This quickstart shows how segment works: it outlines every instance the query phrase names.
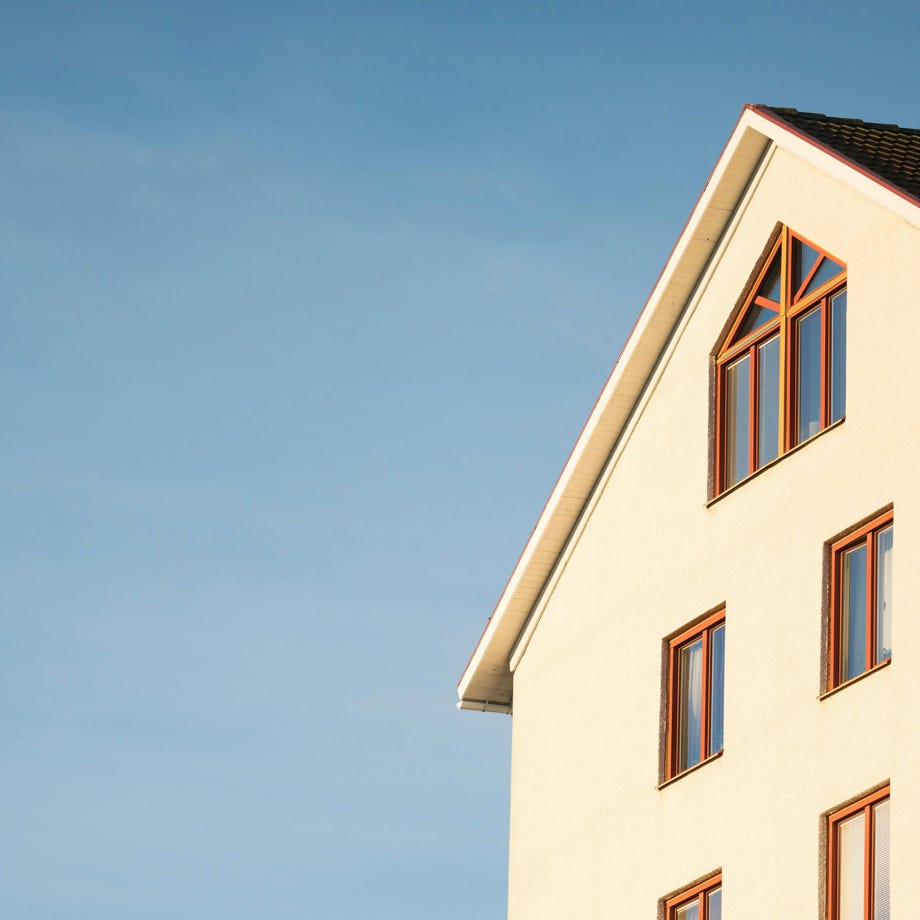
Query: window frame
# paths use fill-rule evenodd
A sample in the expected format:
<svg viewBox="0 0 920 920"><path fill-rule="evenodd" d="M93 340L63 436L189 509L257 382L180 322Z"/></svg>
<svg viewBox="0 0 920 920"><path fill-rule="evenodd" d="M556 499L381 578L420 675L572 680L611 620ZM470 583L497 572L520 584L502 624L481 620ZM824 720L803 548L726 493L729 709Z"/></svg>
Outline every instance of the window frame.
<svg viewBox="0 0 920 920"><path fill-rule="evenodd" d="M717 628L726 626L726 605L721 605L690 626L684 628L667 640L667 729L664 778L665 782L684 775L720 755L724 749L724 745L716 751L711 750L712 656L711 652L712 634ZM680 677L680 651L702 638L702 660L701 671L702 689L700 709L700 757L699 762L679 770L677 763L679 751L678 736L680 729L679 713ZM723 684L723 719L724 723L724 688Z"/></svg>
<svg viewBox="0 0 920 920"><path fill-rule="evenodd" d="M848 804L835 809L827 815L827 859L826 866L827 886L826 891L827 903L826 920L840 920L839 878L839 828L847 820L862 812L865 814L863 852L863 920L873 920L874 914L875 848L875 824L874 807L891 797L890 782L874 791L860 797Z"/></svg>
<svg viewBox="0 0 920 920"><path fill-rule="evenodd" d="M722 888L722 873L721 870L697 883L692 884L673 895L663 899L663 912L664 920L676 920L677 912L682 908L690 906L696 901L700 907L699 920L708 920L709 894Z"/></svg>
<svg viewBox="0 0 920 920"><path fill-rule="evenodd" d="M878 536L894 524L894 508L890 506L829 543L829 562L830 572L827 672L827 688L829 692L859 679L869 673L890 663L892 655L877 661L877 614L876 603L878 584ZM844 614L842 607L844 593L843 576L844 556L862 545L866 545L866 638L865 667L858 674L848 678L843 676L842 647L843 618Z"/></svg>
<svg viewBox="0 0 920 920"><path fill-rule="evenodd" d="M715 352L715 458L714 498L740 484L760 470L845 418L845 405L839 419L833 419L832 388L833 354L832 318L834 300L847 289L847 267L844 261L782 224L776 237L767 248L765 258L755 271L737 310ZM815 309L820 311L819 429L800 439L798 429L800 383L798 365L800 350L800 320ZM748 362L747 430L747 472L732 482L728 469L730 424L727 376L729 368L746 358ZM761 374L759 349L775 336L779 336L777 426L778 427L776 455L760 463L760 392ZM818 257L796 290L791 290L794 273L793 261L796 241L816 251ZM780 268L780 298L777 304L758 293L778 260ZM738 339L738 334L753 309L764 308L773 311L778 306L776 315ZM841 266L843 270L808 293L804 294L826 258ZM844 401L846 370L844 363L843 371Z"/></svg>

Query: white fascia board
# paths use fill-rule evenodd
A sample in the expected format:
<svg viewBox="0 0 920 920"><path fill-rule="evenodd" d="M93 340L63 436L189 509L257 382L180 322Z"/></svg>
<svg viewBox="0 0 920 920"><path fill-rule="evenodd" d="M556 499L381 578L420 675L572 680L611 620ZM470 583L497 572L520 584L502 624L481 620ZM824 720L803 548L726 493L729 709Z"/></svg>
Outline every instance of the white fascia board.
<svg viewBox="0 0 920 920"><path fill-rule="evenodd" d="M768 140L748 128L748 111L744 111L698 200L572 450L457 686L462 708L481 708L484 700L490 705L511 704L510 654L594 489L627 420L655 365L694 284L688 279L696 279L714 249L745 186L760 160Z"/></svg>

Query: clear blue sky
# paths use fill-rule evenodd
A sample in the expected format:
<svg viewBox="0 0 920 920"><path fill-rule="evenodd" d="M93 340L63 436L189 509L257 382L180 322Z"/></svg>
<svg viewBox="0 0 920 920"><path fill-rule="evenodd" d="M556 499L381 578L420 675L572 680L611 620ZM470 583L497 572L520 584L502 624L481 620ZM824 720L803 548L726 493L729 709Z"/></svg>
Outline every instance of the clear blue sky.
<svg viewBox="0 0 920 920"><path fill-rule="evenodd" d="M920 126L917 51L920 16L914 3L825 5L456 3L4 2L0 19L0 496L2 503L0 684L0 912L16 920L488 919L505 916L510 720L455 711L455 683L599 388L745 101Z"/></svg>

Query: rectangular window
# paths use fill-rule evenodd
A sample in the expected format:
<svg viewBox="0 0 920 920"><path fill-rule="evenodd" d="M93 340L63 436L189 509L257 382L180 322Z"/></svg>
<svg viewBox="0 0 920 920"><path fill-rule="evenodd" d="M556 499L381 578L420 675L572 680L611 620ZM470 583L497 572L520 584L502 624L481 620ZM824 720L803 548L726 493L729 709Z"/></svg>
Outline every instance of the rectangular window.
<svg viewBox="0 0 920 920"><path fill-rule="evenodd" d="M721 894L722 878L720 873L692 886L665 900L665 920L721 920Z"/></svg>
<svg viewBox="0 0 920 920"><path fill-rule="evenodd" d="M831 544L831 614L829 655L829 690L852 679L892 658L893 511L888 511Z"/></svg>
<svg viewBox="0 0 920 920"><path fill-rule="evenodd" d="M890 920L889 862L890 788L887 786L829 815L828 820L828 920Z"/></svg>
<svg viewBox="0 0 920 920"><path fill-rule="evenodd" d="M724 731L724 704L725 612L723 608L669 641L668 672L668 715L667 778L678 775L722 750Z"/></svg>

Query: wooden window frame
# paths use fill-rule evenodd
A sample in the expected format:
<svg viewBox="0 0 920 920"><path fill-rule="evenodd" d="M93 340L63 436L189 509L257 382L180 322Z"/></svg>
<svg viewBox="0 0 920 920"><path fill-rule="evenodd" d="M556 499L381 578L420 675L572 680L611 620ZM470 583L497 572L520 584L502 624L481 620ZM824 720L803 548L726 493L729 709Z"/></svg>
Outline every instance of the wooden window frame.
<svg viewBox="0 0 920 920"><path fill-rule="evenodd" d="M863 912L864 920L874 920L874 873L875 863L874 840L875 823L874 818L874 806L890 798L890 783L828 814L827 819L828 844L827 849L827 920L839 920L839 826L848 819L861 812L865 813L864 832L864 907Z"/></svg>
<svg viewBox="0 0 920 920"><path fill-rule="evenodd" d="M726 610L724 604L700 621L683 630L668 640L667 721L666 765L665 776L666 781L687 773L721 753L722 749L711 751L711 734L710 715L712 692L712 670L711 637L714 630L726 623ZM702 680L700 758L698 763L681 770L677 769L679 720L677 711L680 685L680 650L699 639L702 639L702 657L701 676Z"/></svg>
<svg viewBox="0 0 920 920"><path fill-rule="evenodd" d="M876 644L877 619L876 604L878 581L877 546L879 534L893 524L894 514L893 507L880 513L830 544L830 583L828 645L828 691L835 689L889 663L891 657L876 662L877 649ZM866 544L866 666L858 675L848 679L842 678L841 639L843 620L842 599L843 595L842 574L844 554Z"/></svg>
<svg viewBox="0 0 920 920"><path fill-rule="evenodd" d="M783 225L766 255L724 336L715 356L716 374L715 419L715 497L734 487L755 473L831 426L832 373L831 302L847 287L847 267L842 261L814 243ZM797 398L799 391L797 363L799 345L798 320L814 309L821 310L820 427L816 434L798 440ZM725 396L727 368L745 357L749 358L748 429L748 471L736 482L728 484L727 457L727 431L729 423ZM759 465L759 392L760 386L759 347L775 335L779 335L779 433L776 457ZM734 339L752 308L762 306L773 309L774 304L757 293L778 257L780 257L780 301L777 315L739 340ZM818 253L819 257L796 291L792 290L794 241L805 244ZM807 295L803 295L825 257L843 267L843 271Z"/></svg>
<svg viewBox="0 0 920 920"><path fill-rule="evenodd" d="M709 920L708 910L709 902L708 895L722 887L722 873L720 871L698 883L692 885L671 896L664 899L664 920L676 920L678 910L691 905L696 901L699 905L699 920Z"/></svg>

